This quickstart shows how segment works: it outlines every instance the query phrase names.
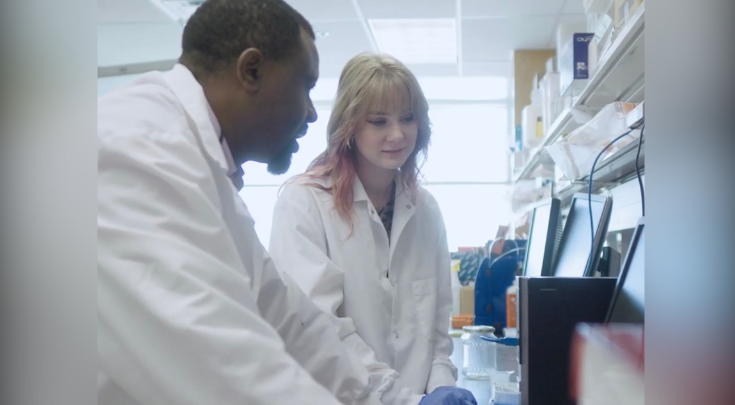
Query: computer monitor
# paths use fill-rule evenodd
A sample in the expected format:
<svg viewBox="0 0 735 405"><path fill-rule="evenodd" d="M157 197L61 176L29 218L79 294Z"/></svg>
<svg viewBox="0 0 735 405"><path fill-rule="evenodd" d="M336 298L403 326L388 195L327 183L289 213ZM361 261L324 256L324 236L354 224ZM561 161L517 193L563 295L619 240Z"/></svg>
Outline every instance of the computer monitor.
<svg viewBox="0 0 735 405"><path fill-rule="evenodd" d="M635 230L614 292L606 319L606 323L621 323L644 324L644 282L645 278L644 261L644 219L641 217Z"/></svg>
<svg viewBox="0 0 735 405"><path fill-rule="evenodd" d="M593 195L589 199L587 194L577 193L573 197L556 256L553 272L554 277L592 277L600 258L602 248L606 236L612 209L612 197ZM591 248L592 239L590 223L589 204L591 200L594 235L594 241Z"/></svg>
<svg viewBox="0 0 735 405"><path fill-rule="evenodd" d="M523 276L531 277L544 276L551 276L551 273L554 257L560 241L562 231L561 220L560 199L552 198L544 203L535 207L532 213L529 232L529 238L527 243L523 271Z"/></svg>

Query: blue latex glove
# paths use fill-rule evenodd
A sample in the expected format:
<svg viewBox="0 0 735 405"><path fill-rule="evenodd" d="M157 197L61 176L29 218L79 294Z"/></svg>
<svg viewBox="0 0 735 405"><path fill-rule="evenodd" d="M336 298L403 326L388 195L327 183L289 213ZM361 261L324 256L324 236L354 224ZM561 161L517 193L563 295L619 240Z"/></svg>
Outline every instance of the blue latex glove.
<svg viewBox="0 0 735 405"><path fill-rule="evenodd" d="M470 391L458 387L448 386L437 387L432 393L425 396L419 403L419 405L477 405L477 402L473 395Z"/></svg>

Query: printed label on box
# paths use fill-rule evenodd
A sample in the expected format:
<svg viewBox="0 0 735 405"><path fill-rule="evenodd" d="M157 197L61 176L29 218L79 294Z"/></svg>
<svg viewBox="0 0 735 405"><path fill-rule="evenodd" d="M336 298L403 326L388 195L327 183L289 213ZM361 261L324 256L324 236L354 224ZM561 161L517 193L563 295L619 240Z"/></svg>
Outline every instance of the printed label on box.
<svg viewBox="0 0 735 405"><path fill-rule="evenodd" d="M567 42L559 56L560 86L560 91L563 96L574 96L577 91L583 87L590 75L589 47L594 37L594 33L574 33Z"/></svg>
<svg viewBox="0 0 735 405"><path fill-rule="evenodd" d="M589 74L588 64L589 62L589 43L594 37L594 33L575 33L573 36L574 50L573 48L574 56L574 79L589 79Z"/></svg>

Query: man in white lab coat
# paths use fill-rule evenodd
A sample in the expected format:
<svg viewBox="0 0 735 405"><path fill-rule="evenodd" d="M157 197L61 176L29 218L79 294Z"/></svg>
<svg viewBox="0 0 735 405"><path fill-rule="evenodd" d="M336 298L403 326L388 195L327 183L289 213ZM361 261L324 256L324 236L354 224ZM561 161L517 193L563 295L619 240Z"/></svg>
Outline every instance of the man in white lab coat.
<svg viewBox="0 0 735 405"><path fill-rule="evenodd" d="M150 73L99 100L98 111L98 404L113 404L377 404L381 401L373 392L375 383L357 357L346 350L329 320L289 278L281 278L254 231L253 221L238 194L242 179L241 164L249 160L267 163L271 173L284 173L298 147L296 140L317 117L308 94L318 78L318 61L313 32L307 21L281 0L208 0L195 12L184 29L181 61L168 73ZM464 392L459 389L426 395L423 404L462 404Z"/></svg>

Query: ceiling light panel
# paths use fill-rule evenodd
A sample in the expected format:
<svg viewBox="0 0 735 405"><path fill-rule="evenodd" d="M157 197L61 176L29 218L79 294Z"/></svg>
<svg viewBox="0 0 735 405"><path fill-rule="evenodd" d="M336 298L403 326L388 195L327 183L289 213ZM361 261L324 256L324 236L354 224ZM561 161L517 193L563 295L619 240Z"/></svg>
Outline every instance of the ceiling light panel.
<svg viewBox="0 0 735 405"><path fill-rule="evenodd" d="M380 51L391 55L407 64L457 64L457 42L456 19L368 19L372 34Z"/></svg>

